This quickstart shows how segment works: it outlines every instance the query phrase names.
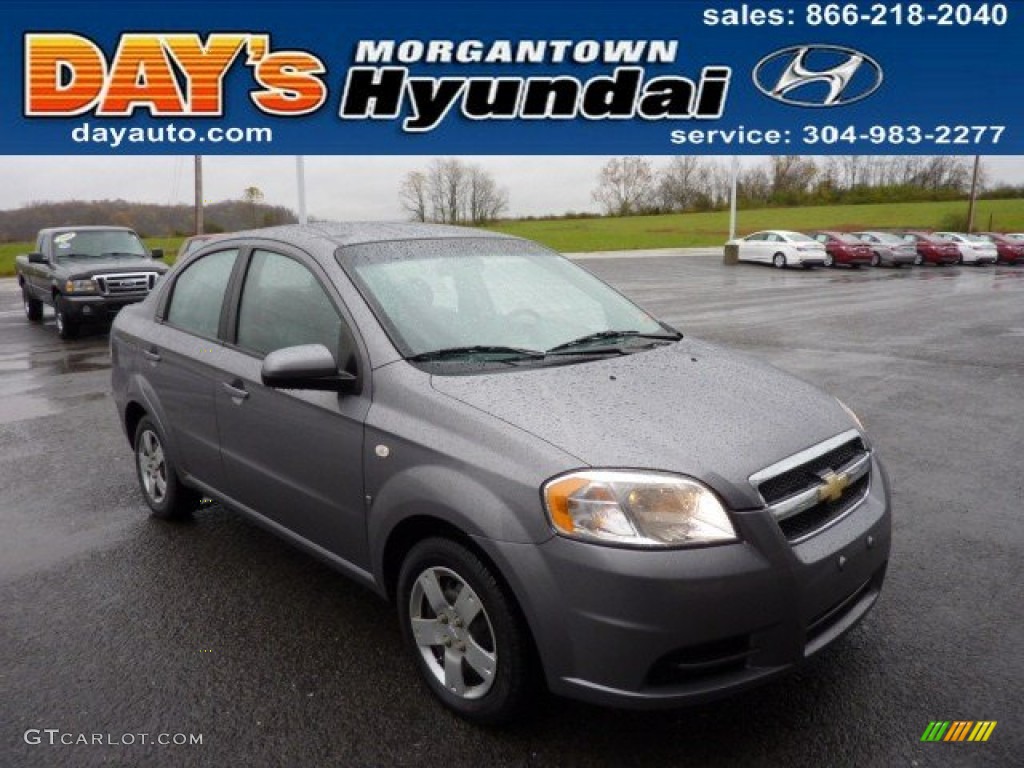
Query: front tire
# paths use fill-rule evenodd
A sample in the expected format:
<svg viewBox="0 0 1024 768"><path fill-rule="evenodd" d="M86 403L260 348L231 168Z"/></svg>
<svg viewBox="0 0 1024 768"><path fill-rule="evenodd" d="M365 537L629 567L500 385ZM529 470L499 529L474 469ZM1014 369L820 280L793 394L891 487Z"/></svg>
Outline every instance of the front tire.
<svg viewBox="0 0 1024 768"><path fill-rule="evenodd" d="M824 267L831 268L835 267L835 260L833 255L826 253L824 260Z"/></svg>
<svg viewBox="0 0 1024 768"><path fill-rule="evenodd" d="M154 423L147 417L142 417L136 429L134 443L135 461L140 488L153 516L163 519L181 519L189 517L200 501L200 495L181 484L174 466L166 450L164 438Z"/></svg>
<svg viewBox="0 0 1024 768"><path fill-rule="evenodd" d="M54 303L56 318L56 326L59 337L64 340L73 339L78 336L79 327L77 323L69 318L62 298L59 294L55 296Z"/></svg>
<svg viewBox="0 0 1024 768"><path fill-rule="evenodd" d="M403 562L398 582L397 598L399 617L403 636L429 689L447 707L465 719L479 723L507 722L518 714L531 696L535 669L531 641L518 608L499 583L490 567L469 549L451 539L429 538L415 545Z"/></svg>
<svg viewBox="0 0 1024 768"><path fill-rule="evenodd" d="M914 263L915 266L923 266L924 262L923 256L919 253L915 256Z"/></svg>
<svg viewBox="0 0 1024 768"><path fill-rule="evenodd" d="M871 259L870 265L875 268L880 267L881 265L881 258L879 252L873 252Z"/></svg>
<svg viewBox="0 0 1024 768"><path fill-rule="evenodd" d="M779 252L773 255L773 264L776 268L781 269L785 268L787 264L786 256L783 253Z"/></svg>
<svg viewBox="0 0 1024 768"><path fill-rule="evenodd" d="M37 323L41 321L43 317L43 305L40 300L32 298L27 287L23 285L22 288L24 309L28 321Z"/></svg>

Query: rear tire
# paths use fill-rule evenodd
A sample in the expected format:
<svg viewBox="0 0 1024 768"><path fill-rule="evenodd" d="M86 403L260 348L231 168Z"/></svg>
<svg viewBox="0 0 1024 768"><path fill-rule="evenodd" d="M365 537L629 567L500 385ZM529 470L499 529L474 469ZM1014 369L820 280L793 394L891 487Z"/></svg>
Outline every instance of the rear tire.
<svg viewBox="0 0 1024 768"><path fill-rule="evenodd" d="M60 294L56 294L54 303L57 331L60 338L65 340L77 338L79 327L77 323L69 318L64 307L64 302Z"/></svg>
<svg viewBox="0 0 1024 768"><path fill-rule="evenodd" d="M27 287L23 285L22 288L24 309L27 319L31 322L39 323L43 317L43 305L40 300L32 298Z"/></svg>
<svg viewBox="0 0 1024 768"><path fill-rule="evenodd" d="M923 256L919 253L915 256L914 263L915 266L923 266L924 262Z"/></svg>
<svg viewBox="0 0 1024 768"><path fill-rule="evenodd" d="M163 519L187 519L199 504L201 496L195 491L182 485L166 449L166 443L160 431L148 417L142 417L136 429L134 441L135 462L139 484L146 502L155 517Z"/></svg>
<svg viewBox="0 0 1024 768"><path fill-rule="evenodd" d="M870 265L876 268L881 266L881 258L879 253L873 252L871 259Z"/></svg>
<svg viewBox="0 0 1024 768"><path fill-rule="evenodd" d="M826 253L824 260L824 266L830 268L835 267L835 261L834 257L830 254Z"/></svg>
<svg viewBox="0 0 1024 768"><path fill-rule="evenodd" d="M397 603L402 634L428 688L444 705L466 720L487 724L507 722L519 714L533 693L536 665L529 633L518 609L490 569L477 555L455 540L432 537L416 544L405 558L398 578Z"/></svg>
<svg viewBox="0 0 1024 768"><path fill-rule="evenodd" d="M776 268L781 269L785 268L787 265L786 257L783 253L779 252L773 255L773 264Z"/></svg>

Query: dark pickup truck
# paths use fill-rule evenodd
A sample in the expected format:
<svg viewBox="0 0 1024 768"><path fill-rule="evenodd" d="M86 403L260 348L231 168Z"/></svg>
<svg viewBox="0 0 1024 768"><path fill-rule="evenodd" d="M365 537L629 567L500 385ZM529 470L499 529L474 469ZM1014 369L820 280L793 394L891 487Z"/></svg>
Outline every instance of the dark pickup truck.
<svg viewBox="0 0 1024 768"><path fill-rule="evenodd" d="M108 323L123 306L143 300L169 267L158 260L164 256L160 249L149 252L137 234L129 228L106 226L71 226L39 230L35 252L16 256L16 274L22 292L26 317L35 323L42 320L44 303L54 307L58 333L63 339L74 338L83 323Z"/></svg>

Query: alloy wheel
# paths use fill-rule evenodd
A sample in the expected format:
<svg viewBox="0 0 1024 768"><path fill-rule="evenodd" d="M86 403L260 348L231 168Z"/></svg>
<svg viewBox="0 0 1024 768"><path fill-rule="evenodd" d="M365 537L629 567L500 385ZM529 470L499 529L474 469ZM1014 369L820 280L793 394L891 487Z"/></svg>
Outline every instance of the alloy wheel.
<svg viewBox="0 0 1024 768"><path fill-rule="evenodd" d="M145 492L156 505L162 503L167 494L167 467L163 449L158 436L151 430L146 429L140 436L137 454L140 474Z"/></svg>
<svg viewBox="0 0 1024 768"><path fill-rule="evenodd" d="M413 638L426 666L437 681L451 694L467 700L480 699L490 690L495 680L497 667L497 652L494 628L478 595L463 578L448 568L437 566L424 569L416 579L410 594L408 609Z"/></svg>

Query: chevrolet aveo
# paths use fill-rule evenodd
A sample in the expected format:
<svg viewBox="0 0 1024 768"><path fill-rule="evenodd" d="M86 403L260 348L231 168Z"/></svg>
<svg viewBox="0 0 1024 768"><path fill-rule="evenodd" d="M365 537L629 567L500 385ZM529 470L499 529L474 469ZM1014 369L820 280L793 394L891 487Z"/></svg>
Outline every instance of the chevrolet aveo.
<svg viewBox="0 0 1024 768"><path fill-rule="evenodd" d="M558 254L525 240L465 229L427 225L350 224L275 228L220 238L187 255L145 301L118 314L111 335L114 398L135 457L142 494L156 517L189 515L202 497L212 497L322 559L396 604L403 635L429 689L457 714L483 723L504 720L519 712L538 683L561 695L614 706L655 707L704 701L768 680L822 649L861 620L879 596L890 548L889 489L885 474L855 415L833 397L776 369L680 334Z"/></svg>

